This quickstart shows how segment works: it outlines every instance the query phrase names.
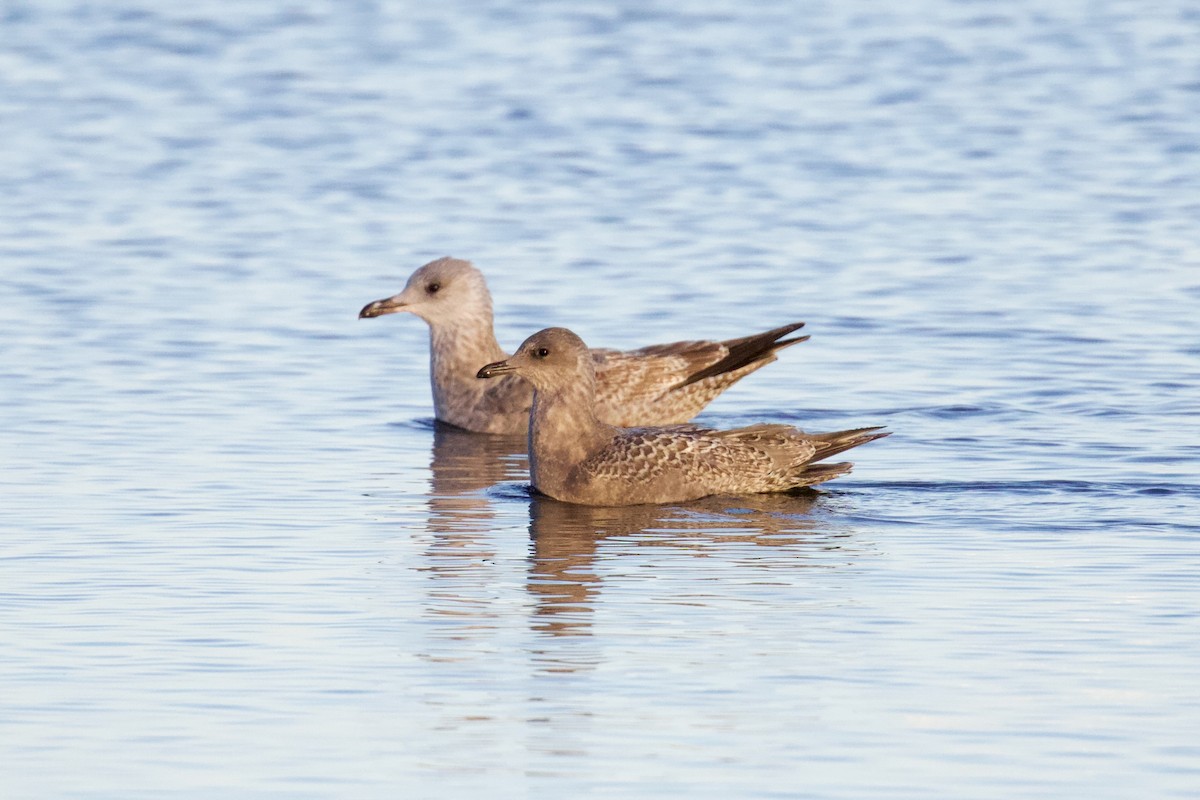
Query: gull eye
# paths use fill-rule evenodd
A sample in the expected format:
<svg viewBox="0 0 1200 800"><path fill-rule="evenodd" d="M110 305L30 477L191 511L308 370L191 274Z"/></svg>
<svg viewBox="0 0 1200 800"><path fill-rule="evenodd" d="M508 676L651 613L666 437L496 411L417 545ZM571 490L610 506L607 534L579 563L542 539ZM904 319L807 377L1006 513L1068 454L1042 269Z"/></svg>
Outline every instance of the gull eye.
<svg viewBox="0 0 1200 800"><path fill-rule="evenodd" d="M442 285L438 282L432 282L427 285L426 290L428 294L436 294L440 289Z"/></svg>
<svg viewBox="0 0 1200 800"><path fill-rule="evenodd" d="M545 358L551 353L546 347L537 348L536 355L539 358Z"/></svg>

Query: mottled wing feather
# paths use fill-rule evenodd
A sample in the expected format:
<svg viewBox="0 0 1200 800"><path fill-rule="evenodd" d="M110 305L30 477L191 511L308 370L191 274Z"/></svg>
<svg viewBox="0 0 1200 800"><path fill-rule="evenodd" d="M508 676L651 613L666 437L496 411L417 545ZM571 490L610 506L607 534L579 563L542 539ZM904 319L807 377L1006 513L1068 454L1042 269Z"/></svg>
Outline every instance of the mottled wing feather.
<svg viewBox="0 0 1200 800"><path fill-rule="evenodd" d="M670 424L690 420L719 394L743 377L773 362L779 349L806 340L808 336L781 338L805 325L798 322L753 335L719 342L696 340L654 345L627 352L605 349L591 350L597 376L597 412L604 421L621 426Z"/></svg>
<svg viewBox="0 0 1200 800"><path fill-rule="evenodd" d="M584 461L579 468L581 474L592 480L613 481L635 485L664 480L703 487L704 493L756 491L754 477L770 472L774 461L766 451L754 447L727 443L713 430L691 426L679 426L671 429L632 429L622 433L601 450Z"/></svg>
<svg viewBox="0 0 1200 800"><path fill-rule="evenodd" d="M692 374L720 361L726 354L726 348L719 342L688 341L669 344L655 345L632 351L592 350L593 357L602 396L610 397L619 402L624 402L633 397L642 396L659 397Z"/></svg>
<svg viewBox="0 0 1200 800"><path fill-rule="evenodd" d="M721 360L726 353L723 344L716 342L693 341L647 347L634 351L592 350L597 377L597 404L602 418L613 424L624 425L667 424L686 421L700 411L724 386L708 392L690 387L681 393L672 391L691 375Z"/></svg>
<svg viewBox="0 0 1200 800"><path fill-rule="evenodd" d="M578 475L583 481L624 486L629 494L670 486L671 495L734 494L781 491L822 483L850 471L851 463L813 464L815 460L887 435L872 428L813 436L784 424L763 424L729 431L717 431L696 426L677 426L673 428L629 429L580 464Z"/></svg>
<svg viewBox="0 0 1200 800"><path fill-rule="evenodd" d="M782 475L791 474L813 459L818 449L811 438L791 425L765 423L738 429L719 432L714 435L742 449L750 449L765 455L769 459L770 471L778 472Z"/></svg>

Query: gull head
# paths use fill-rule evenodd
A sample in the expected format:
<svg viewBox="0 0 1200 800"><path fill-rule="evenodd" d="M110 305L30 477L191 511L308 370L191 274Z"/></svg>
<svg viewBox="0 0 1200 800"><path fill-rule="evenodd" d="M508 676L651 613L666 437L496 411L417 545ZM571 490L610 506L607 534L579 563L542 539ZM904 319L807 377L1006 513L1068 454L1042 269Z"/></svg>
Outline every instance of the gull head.
<svg viewBox="0 0 1200 800"><path fill-rule="evenodd" d="M400 312L412 313L431 324L461 324L476 316L483 316L490 325L491 318L491 298L482 273L467 261L446 256L423 265L411 275L404 289L397 295L369 303L359 312L359 318L370 318Z"/></svg>
<svg viewBox="0 0 1200 800"><path fill-rule="evenodd" d="M504 360L486 365L477 372L477 378L487 378L514 373L529 381L536 389L550 389L567 386L587 380L592 375L593 365L591 354L584 342L570 330L563 328L547 328L532 335L523 342L514 355Z"/></svg>

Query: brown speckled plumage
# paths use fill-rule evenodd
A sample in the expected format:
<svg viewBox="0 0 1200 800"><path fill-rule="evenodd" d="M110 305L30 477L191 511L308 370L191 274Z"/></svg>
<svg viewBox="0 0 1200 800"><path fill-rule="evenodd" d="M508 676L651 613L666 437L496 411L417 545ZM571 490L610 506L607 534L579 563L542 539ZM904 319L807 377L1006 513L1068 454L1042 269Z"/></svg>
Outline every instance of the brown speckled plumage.
<svg viewBox="0 0 1200 800"><path fill-rule="evenodd" d="M367 304L359 314L363 319L406 310L424 319L430 326L431 376L436 418L471 431L490 433L525 433L533 394L531 386L516 375L486 383L474 377L481 365L507 357L494 336L491 297L482 274L470 262L446 257L426 264L413 273L401 294ZM741 378L774 361L779 350L809 337L783 338L804 325L801 321L747 337L724 341L687 341L649 346L635 351L591 350L597 381L596 409L600 419L611 424L624 426L680 424L697 415L712 399Z"/></svg>
<svg viewBox="0 0 1200 800"><path fill-rule="evenodd" d="M821 483L850 472L851 463L818 464L834 454L888 435L877 427L810 435L785 424L763 424L723 431L688 425L624 428L605 423L596 416L596 373L587 346L570 330L551 327L529 337L512 357L485 366L478 372L480 378L519 375L535 386L529 436L531 482L536 489L559 500L590 505L622 505L680 502L716 494L747 494L782 491Z"/></svg>

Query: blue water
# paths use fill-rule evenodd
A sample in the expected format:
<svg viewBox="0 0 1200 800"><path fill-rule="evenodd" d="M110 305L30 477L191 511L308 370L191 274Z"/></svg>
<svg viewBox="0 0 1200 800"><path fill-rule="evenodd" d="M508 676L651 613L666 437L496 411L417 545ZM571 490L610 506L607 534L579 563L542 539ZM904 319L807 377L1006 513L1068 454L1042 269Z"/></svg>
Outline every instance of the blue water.
<svg viewBox="0 0 1200 800"><path fill-rule="evenodd" d="M1200 14L1188 2L804 4L238 2L9 3L0 4L0 696L0 781L4 798L317 797L1200 798ZM855 452L856 472L814 496L711 500L680 507L586 510L530 496L521 442L464 436L432 424L424 326L413 318L354 319L363 303L395 293L413 268L445 253L474 260L490 279L506 346L549 324L569 325L594 346L629 347L693 337L729 337L803 318L813 338L717 399L701 419L719 427L778 420L817 430L884 423L895 435Z"/></svg>

